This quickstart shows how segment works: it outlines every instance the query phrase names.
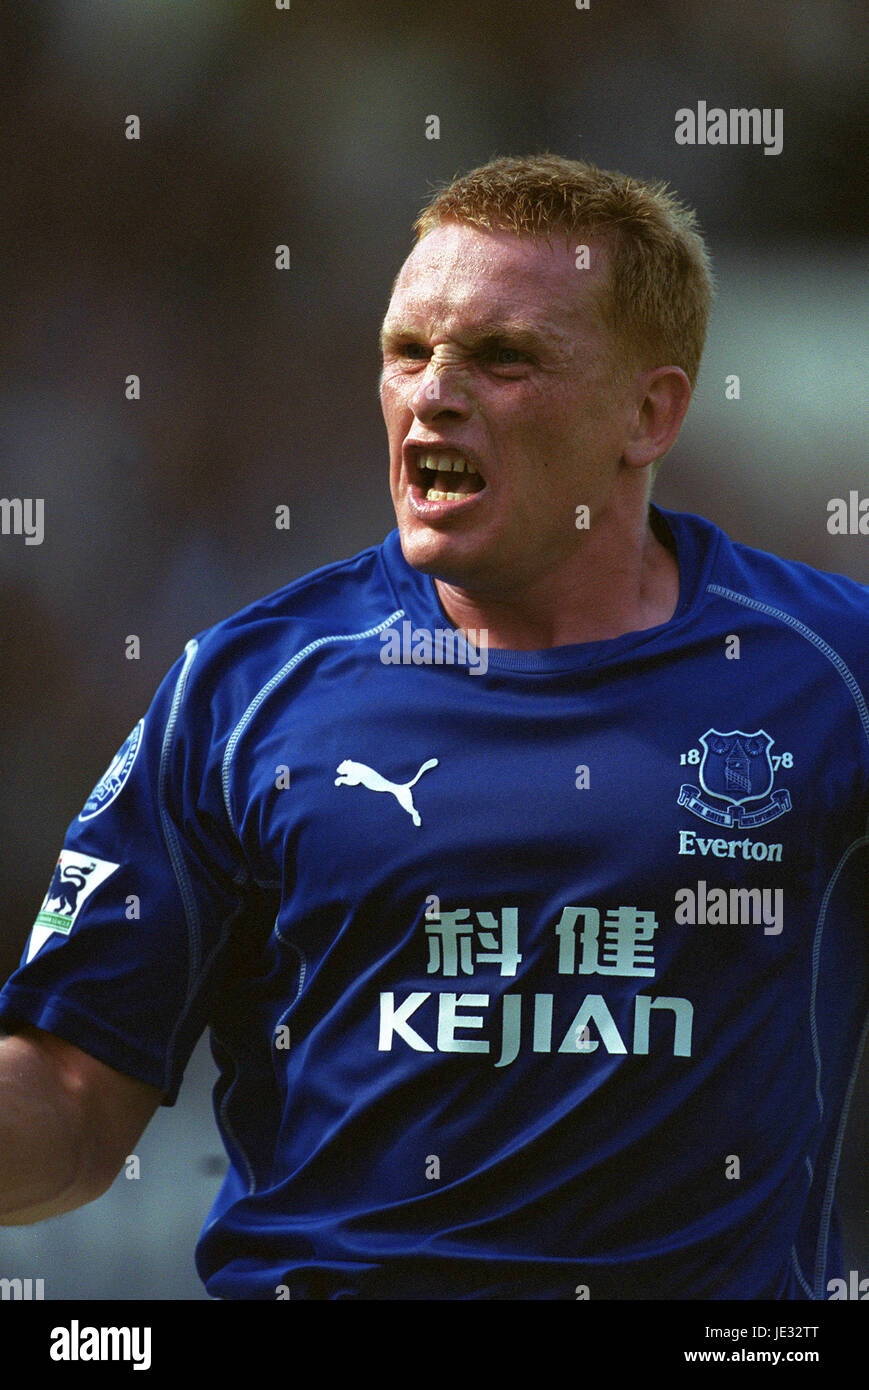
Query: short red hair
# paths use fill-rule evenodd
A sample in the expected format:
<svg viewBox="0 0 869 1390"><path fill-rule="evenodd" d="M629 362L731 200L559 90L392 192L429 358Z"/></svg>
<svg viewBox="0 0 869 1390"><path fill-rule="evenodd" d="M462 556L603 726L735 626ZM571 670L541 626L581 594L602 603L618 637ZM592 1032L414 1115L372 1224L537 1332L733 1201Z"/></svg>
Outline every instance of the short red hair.
<svg viewBox="0 0 869 1390"><path fill-rule="evenodd" d="M694 386L701 361L713 288L709 257L693 211L681 203L662 183L645 183L623 174L547 153L527 158L501 157L458 177L441 189L422 211L414 224L418 242L443 221L454 221L481 229L510 231L520 236L550 239L554 233L602 243L610 270L599 308L603 322L612 335L624 368L679 365Z"/></svg>

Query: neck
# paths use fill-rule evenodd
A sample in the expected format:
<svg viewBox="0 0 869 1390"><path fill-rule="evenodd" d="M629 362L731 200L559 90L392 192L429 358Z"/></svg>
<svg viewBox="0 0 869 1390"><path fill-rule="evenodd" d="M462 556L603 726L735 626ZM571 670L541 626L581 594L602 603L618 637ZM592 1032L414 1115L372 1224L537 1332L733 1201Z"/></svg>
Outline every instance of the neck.
<svg viewBox="0 0 869 1390"><path fill-rule="evenodd" d="M602 515L588 532L579 533L570 557L525 583L517 583L514 575L501 589L483 592L436 579L435 586L442 606L452 625L465 631L485 629L489 647L516 650L540 650L557 646L612 639L629 632L645 630L671 620L679 599L679 571L675 556L657 538L645 516L633 530Z"/></svg>

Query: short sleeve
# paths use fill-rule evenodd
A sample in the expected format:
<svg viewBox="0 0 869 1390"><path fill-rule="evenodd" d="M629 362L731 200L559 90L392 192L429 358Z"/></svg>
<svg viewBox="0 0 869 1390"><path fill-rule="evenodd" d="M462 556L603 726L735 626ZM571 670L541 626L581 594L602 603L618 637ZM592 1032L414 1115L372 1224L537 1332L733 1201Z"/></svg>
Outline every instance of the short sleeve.
<svg viewBox="0 0 869 1390"><path fill-rule="evenodd" d="M248 909L248 875L222 803L220 734L214 727L215 702L207 682L197 682L199 643L193 640L162 683L149 710L124 743L69 829L20 964L0 994L0 1023L8 1032L27 1022L58 1035L112 1067L163 1090L165 1104L174 1104L189 1056L206 1025L232 930Z"/></svg>

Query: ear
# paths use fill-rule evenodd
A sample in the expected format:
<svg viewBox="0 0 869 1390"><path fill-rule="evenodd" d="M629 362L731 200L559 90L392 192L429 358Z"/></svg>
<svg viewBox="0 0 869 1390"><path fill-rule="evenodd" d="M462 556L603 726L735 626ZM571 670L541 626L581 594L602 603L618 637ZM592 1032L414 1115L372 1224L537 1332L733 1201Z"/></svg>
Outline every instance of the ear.
<svg viewBox="0 0 869 1390"><path fill-rule="evenodd" d="M637 379L633 415L623 453L624 462L630 467L643 468L665 456L677 438L692 395L692 388L685 372L677 366L665 366L646 371Z"/></svg>

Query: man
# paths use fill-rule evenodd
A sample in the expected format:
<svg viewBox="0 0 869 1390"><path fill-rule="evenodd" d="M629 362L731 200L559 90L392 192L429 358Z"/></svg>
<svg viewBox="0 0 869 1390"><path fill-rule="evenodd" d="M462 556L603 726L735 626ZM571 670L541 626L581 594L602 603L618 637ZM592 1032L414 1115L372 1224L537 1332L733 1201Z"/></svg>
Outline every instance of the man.
<svg viewBox="0 0 869 1390"><path fill-rule="evenodd" d="M201 1237L196 1261L210 1293L223 1298L823 1298L842 1261L833 1198L841 1136L869 995L865 899L869 758L867 590L734 544L707 521L649 508L650 474L678 435L699 365L711 288L706 256L692 216L661 188L550 156L495 162L452 183L420 217L417 243L397 278L384 324L381 392L398 529L380 546L308 576L193 640L71 827L23 964L0 996L0 1020L15 1033L0 1046L0 1202L6 1223L33 1221L92 1199L109 1184L158 1103L173 1104L194 1042L209 1025L219 1069L215 1107L232 1166Z"/></svg>

